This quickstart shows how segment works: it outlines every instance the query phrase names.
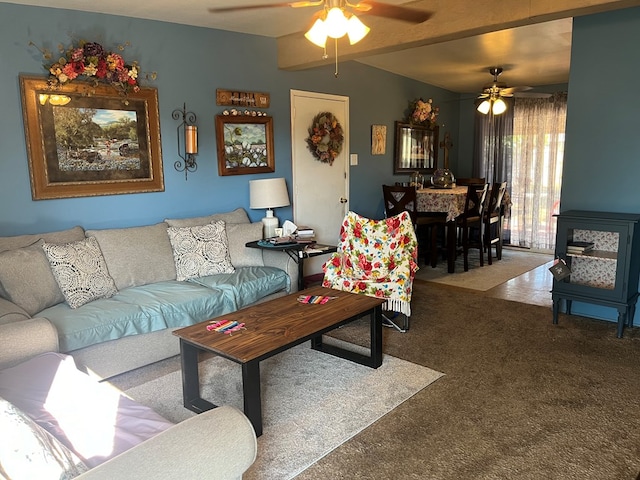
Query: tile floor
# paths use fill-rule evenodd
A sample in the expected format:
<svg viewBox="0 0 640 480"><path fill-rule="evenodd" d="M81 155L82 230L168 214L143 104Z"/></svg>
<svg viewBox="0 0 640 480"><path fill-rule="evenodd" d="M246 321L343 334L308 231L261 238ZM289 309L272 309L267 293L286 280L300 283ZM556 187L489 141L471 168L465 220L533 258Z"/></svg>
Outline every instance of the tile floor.
<svg viewBox="0 0 640 480"><path fill-rule="evenodd" d="M485 292L488 296L521 302L531 304L552 307L552 301L551 295L552 283L552 276L549 270L553 260L519 276L512 279Z"/></svg>

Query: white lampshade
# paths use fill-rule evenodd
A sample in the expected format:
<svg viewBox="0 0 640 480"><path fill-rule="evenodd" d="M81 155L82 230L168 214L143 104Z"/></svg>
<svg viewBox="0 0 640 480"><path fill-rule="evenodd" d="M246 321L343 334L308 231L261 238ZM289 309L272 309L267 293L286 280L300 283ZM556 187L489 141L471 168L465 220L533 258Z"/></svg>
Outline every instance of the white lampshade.
<svg viewBox="0 0 640 480"><path fill-rule="evenodd" d="M305 37L311 42L320 47L324 48L326 44L327 37L326 28L323 19L317 19L311 28L305 33Z"/></svg>
<svg viewBox="0 0 640 480"><path fill-rule="evenodd" d="M273 214L273 208L281 207L290 205L285 178L271 178L267 179L253 180L249 182L250 188L250 209L267 208L266 216L262 219L263 227L263 237L267 238L275 236L275 228L277 228L279 223L277 218Z"/></svg>
<svg viewBox="0 0 640 480"><path fill-rule="evenodd" d="M491 108L491 103L489 100L485 100L477 106L477 111L483 114L488 114Z"/></svg>
<svg viewBox="0 0 640 480"><path fill-rule="evenodd" d="M369 32L370 28L367 26L354 15L352 15L348 21L348 29L347 33L349 38L350 44L352 45L358 42L364 38Z"/></svg>
<svg viewBox="0 0 640 480"><path fill-rule="evenodd" d="M493 106L492 107L492 111L494 115L498 115L503 113L505 112L507 108L506 104L501 98L497 98L494 102Z"/></svg>
<svg viewBox="0 0 640 480"><path fill-rule="evenodd" d="M329 11L325 20L325 25L326 31L328 36L332 38L340 38L346 34L348 29L348 21L341 8L336 7L332 7Z"/></svg>

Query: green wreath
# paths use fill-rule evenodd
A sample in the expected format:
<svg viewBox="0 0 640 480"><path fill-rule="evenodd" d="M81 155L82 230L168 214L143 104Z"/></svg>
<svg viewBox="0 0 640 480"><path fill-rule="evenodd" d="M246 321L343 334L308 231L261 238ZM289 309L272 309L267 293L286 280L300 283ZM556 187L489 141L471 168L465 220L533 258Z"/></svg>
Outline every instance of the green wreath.
<svg viewBox="0 0 640 480"><path fill-rule="evenodd" d="M332 165L334 160L341 152L343 146L344 138L342 127L334 115L329 112L321 112L313 118L312 126L308 128L309 136L306 140L308 149L318 161Z"/></svg>

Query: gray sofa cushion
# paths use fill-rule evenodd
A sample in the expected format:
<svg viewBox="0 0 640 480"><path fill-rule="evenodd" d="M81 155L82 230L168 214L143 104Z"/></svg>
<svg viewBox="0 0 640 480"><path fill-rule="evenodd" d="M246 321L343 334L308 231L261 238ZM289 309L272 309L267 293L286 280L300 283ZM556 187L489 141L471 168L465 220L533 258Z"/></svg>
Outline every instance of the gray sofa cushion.
<svg viewBox="0 0 640 480"><path fill-rule="evenodd" d="M13 249L26 247L33 244L41 239L48 243L67 243L82 240L84 237L84 228L77 226L67 230L46 233L25 235L6 237L0 237L0 252Z"/></svg>
<svg viewBox="0 0 640 480"><path fill-rule="evenodd" d="M104 257L110 274L119 290L129 287L143 285L156 282L176 279L176 273L172 250L167 231L167 224L163 222L153 225L118 229L86 230L86 236L96 238Z"/></svg>
<svg viewBox="0 0 640 480"><path fill-rule="evenodd" d="M24 309L31 316L48 307L64 301L64 297L54 277L48 260L42 247L44 240L39 240L34 244L27 247L0 252L0 295Z"/></svg>
<svg viewBox="0 0 640 480"><path fill-rule="evenodd" d="M243 208L239 208L231 212L219 213L206 216L180 219L166 219L165 222L171 227L189 227L203 225L219 221L223 221L228 224L249 223L250 220L246 212Z"/></svg>
<svg viewBox="0 0 640 480"><path fill-rule="evenodd" d="M260 266L264 266L262 250L255 248L248 248L244 245L248 242L261 239L263 235L263 226L262 222L255 222L257 223L226 224L226 230L229 246L231 261L234 267Z"/></svg>

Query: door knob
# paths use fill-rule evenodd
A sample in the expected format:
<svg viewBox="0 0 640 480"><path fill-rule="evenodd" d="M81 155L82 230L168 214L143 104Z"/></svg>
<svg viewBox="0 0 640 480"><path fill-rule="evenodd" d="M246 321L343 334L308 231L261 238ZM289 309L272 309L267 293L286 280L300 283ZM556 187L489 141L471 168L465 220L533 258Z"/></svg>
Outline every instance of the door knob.
<svg viewBox="0 0 640 480"><path fill-rule="evenodd" d="M346 198L342 197L340 199L340 203L342 203L343 204L348 202L348 200Z"/></svg>

